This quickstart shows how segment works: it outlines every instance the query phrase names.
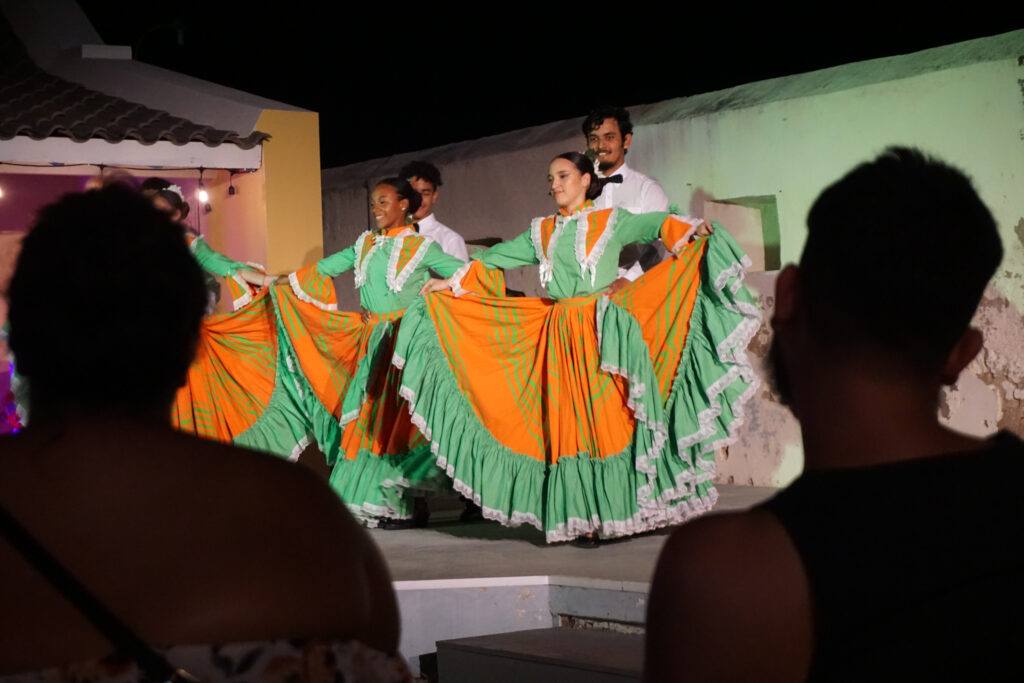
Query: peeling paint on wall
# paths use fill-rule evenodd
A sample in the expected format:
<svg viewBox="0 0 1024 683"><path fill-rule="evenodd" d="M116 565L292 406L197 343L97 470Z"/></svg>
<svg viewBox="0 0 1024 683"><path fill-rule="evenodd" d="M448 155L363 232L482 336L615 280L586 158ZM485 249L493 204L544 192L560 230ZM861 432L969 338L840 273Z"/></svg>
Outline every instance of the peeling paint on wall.
<svg viewBox="0 0 1024 683"><path fill-rule="evenodd" d="M1008 430L1024 437L1024 316L994 284L987 287L972 324L984 333L985 343L980 355L964 370L956 384L943 390L938 406L940 420L951 428L978 437L985 437L999 430ZM803 467L803 453L798 422L764 383L757 395L747 404L745 419L733 444L717 454L716 483L762 486L785 486L798 476ZM775 273L753 273L748 275L748 286L758 295L764 316L761 327L748 346L748 354L755 369L763 379L767 376L765 363L772 337L769 321L773 310ZM1020 274L1002 273L997 281L1005 286L1008 277L1020 281Z"/></svg>
<svg viewBox="0 0 1024 683"><path fill-rule="evenodd" d="M985 339L983 350L967 368L956 385L945 392L945 407L940 405L940 415L950 424L970 433L989 434L1000 428L1024 436L1024 338L1024 316L994 284L987 287L972 324L982 331ZM1009 279L1019 280L1020 276L1005 272L999 279L1004 283ZM1024 230L1019 224L1018 233Z"/></svg>

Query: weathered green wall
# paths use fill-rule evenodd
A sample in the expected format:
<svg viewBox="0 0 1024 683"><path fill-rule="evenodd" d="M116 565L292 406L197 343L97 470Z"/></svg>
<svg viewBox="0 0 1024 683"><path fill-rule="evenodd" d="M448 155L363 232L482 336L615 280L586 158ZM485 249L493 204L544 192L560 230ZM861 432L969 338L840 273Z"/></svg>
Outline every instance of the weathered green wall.
<svg viewBox="0 0 1024 683"><path fill-rule="evenodd" d="M775 194L778 200L783 262L796 261L802 248L807 210L821 190L855 165L892 144L915 145L969 172L983 199L994 212L1008 249L1005 267L1012 279L1000 278L995 285L1019 310L1024 309L1024 288L1019 281L1024 268L1020 222L1024 216L1024 99L1020 79L1024 79L1024 66L1018 66L1016 57L983 63L824 94L711 113L684 120L638 126L629 160L661 180L672 200L689 207L695 195L705 194L720 198ZM871 236L870 207L865 207L865 236Z"/></svg>
<svg viewBox="0 0 1024 683"><path fill-rule="evenodd" d="M953 426L978 435L1004 428L1024 434L1024 141L1024 30L991 38L741 86L724 91L632 108L636 129L628 161L634 167L660 180L672 201L692 215L702 216L704 200L774 195L777 201L782 264L798 259L804 239L806 212L821 190L853 167L894 144L917 146L968 172L998 221L1006 250L1005 261L982 303L976 321L987 336L986 349L943 398L940 414ZM446 180L438 212L441 220L468 237L514 236L526 228L529 217L552 211L543 180L550 158L560 151L583 148L584 142L577 119L324 172L325 251L346 247L365 226L365 194L358 185L365 179L396 169L410 158L433 159L441 168ZM720 454L718 480L761 485L787 484L803 467L798 424L765 388L749 405L738 441ZM774 273L752 273L748 280L760 294L767 321L773 304ZM753 362L760 367L771 335L766 323L748 349ZM863 207L864 240L885 240L872 232L872 206ZM536 294L535 273L527 272L513 286Z"/></svg>

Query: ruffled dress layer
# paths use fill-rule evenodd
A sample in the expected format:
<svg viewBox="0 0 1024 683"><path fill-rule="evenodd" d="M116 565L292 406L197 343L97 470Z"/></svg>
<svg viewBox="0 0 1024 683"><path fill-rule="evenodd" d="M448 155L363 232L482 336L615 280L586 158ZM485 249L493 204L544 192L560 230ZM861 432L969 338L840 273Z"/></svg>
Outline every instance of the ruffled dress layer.
<svg viewBox="0 0 1024 683"><path fill-rule="evenodd" d="M535 220L530 232L493 248L452 279L456 295L447 292L416 301L406 313L395 343L394 364L402 369L400 392L412 412L412 421L429 441L434 462L450 477L456 490L482 506L484 516L508 525L532 524L552 543L595 531L606 537L626 536L685 521L710 509L718 496L713 485L714 449L729 443L742 420L742 407L759 383L745 356L745 347L759 326L760 312L741 282L749 261L721 226L709 237L690 240L697 221L667 214L632 215L620 210L595 211L588 204L573 214ZM462 284L495 268L512 267L536 262L552 299L461 296ZM620 246L660 236L676 254L612 297L600 293L614 279Z"/></svg>
<svg viewBox="0 0 1024 683"><path fill-rule="evenodd" d="M288 371L287 357L278 341L277 319L269 289L250 286L236 273L241 268L263 271L261 266L232 261L211 249L202 239L189 235L190 247L202 267L208 272L225 277L233 300L234 312L205 317L202 325L196 356L188 371L185 385L178 391L172 410L172 423L179 429L201 437L224 441L294 459L308 444L312 429L309 418L311 398L302 391L301 379Z"/></svg>

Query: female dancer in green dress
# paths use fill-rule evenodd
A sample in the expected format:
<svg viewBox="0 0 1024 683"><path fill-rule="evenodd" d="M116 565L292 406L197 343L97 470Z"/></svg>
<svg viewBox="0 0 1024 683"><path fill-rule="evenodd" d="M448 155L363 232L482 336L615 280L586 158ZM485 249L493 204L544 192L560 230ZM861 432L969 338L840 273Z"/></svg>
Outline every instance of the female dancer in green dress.
<svg viewBox="0 0 1024 683"><path fill-rule="evenodd" d="M334 468L330 482L356 516L372 527L387 519L390 526L412 524L412 494L402 497L399 492L423 492L446 488L443 472L437 469L427 441L411 423L408 408L398 394L398 370L390 364L395 335L407 307L417 299L431 271L449 277L465 263L444 253L436 241L418 233L412 218L421 198L403 178L386 178L373 187L371 206L376 228L362 233L352 245L288 276L292 288L275 287L275 301L293 359L320 404L313 421L317 439ZM337 312L337 300L331 278L353 269L363 314Z"/></svg>
<svg viewBox="0 0 1024 683"><path fill-rule="evenodd" d="M600 181L584 155L569 152L552 160L548 178L558 213L533 220L529 231L490 249L447 281L432 281L428 290L453 289L415 302L407 312L395 346L394 364L403 368L401 395L409 402L413 422L429 440L438 466L445 470L457 490L482 506L484 516L510 525L527 522L542 530L551 542L600 533L602 537L625 536L681 522L710 509L717 497L712 481L715 449L729 442L742 419L742 407L759 383L745 356L745 347L759 326L759 310L740 282L749 261L723 229L712 230L704 221L663 213L635 215L621 209L595 210L591 200L600 193ZM465 284L497 269L539 264L540 279L550 298L495 298L462 295ZM608 296L605 289L616 279L619 250L626 244L660 238L674 255L625 289Z"/></svg>

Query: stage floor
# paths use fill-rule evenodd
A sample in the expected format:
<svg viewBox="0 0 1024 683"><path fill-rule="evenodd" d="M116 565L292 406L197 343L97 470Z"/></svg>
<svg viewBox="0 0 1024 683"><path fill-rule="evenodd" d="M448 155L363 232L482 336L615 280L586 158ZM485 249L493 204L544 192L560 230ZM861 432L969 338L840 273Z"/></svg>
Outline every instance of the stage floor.
<svg viewBox="0 0 1024 683"><path fill-rule="evenodd" d="M530 527L507 528L493 522L460 523L456 520L462 507L454 500L442 510L432 510L431 523L426 529L402 530L368 530L383 552L394 581L404 581L521 576L561 576L649 583L658 555L672 528L640 536L607 542L594 549L580 549L565 543L547 545L540 532ZM718 489L720 498L712 514L749 508L771 497L776 488L722 485Z"/></svg>

